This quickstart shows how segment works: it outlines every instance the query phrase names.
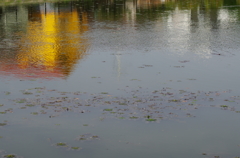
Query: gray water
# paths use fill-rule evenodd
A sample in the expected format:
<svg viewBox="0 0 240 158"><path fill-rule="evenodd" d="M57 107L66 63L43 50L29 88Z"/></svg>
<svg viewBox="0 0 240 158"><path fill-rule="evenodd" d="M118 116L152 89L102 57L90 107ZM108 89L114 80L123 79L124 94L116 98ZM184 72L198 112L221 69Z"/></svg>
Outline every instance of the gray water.
<svg viewBox="0 0 240 158"><path fill-rule="evenodd" d="M173 158L200 157L215 158L219 157L230 158L240 157L240 142L239 133L240 127L237 122L240 118L239 97L239 74L240 12L239 1L231 0L210 1L187 0L178 1L138 0L90 1L57 1L53 2L29 1L1 1L0 6L0 110L0 157L20 157L28 158L57 157L61 158L72 157L142 157Z"/></svg>

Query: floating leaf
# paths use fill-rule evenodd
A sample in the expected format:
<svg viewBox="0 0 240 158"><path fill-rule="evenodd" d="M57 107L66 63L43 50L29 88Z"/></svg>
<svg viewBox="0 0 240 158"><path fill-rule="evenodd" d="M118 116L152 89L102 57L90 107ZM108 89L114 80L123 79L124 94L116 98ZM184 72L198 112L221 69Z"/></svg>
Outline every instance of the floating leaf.
<svg viewBox="0 0 240 158"><path fill-rule="evenodd" d="M5 95L10 95L12 93L8 92L5 92Z"/></svg>
<svg viewBox="0 0 240 158"><path fill-rule="evenodd" d="M5 158L15 158L16 156L17 155L10 154L8 155L4 155Z"/></svg>
<svg viewBox="0 0 240 158"><path fill-rule="evenodd" d="M225 105L221 105L220 107L227 108L229 106Z"/></svg>
<svg viewBox="0 0 240 158"><path fill-rule="evenodd" d="M138 117L132 116L133 117L128 117L131 119L138 119Z"/></svg>
<svg viewBox="0 0 240 158"><path fill-rule="evenodd" d="M58 146L66 147L68 145L65 143L60 142L60 143L55 144Z"/></svg>
<svg viewBox="0 0 240 158"><path fill-rule="evenodd" d="M179 100L175 99L171 99L173 100L169 100L169 102L179 102Z"/></svg>
<svg viewBox="0 0 240 158"><path fill-rule="evenodd" d="M34 94L30 92L23 92L23 94L28 95Z"/></svg>
<svg viewBox="0 0 240 158"><path fill-rule="evenodd" d="M102 111L112 111L114 109L105 109Z"/></svg>
<svg viewBox="0 0 240 158"><path fill-rule="evenodd" d="M119 103L119 105L128 105L125 103Z"/></svg>
<svg viewBox="0 0 240 158"><path fill-rule="evenodd" d="M27 101L25 99L21 99L21 100L16 101L16 103L23 103Z"/></svg>
<svg viewBox="0 0 240 158"><path fill-rule="evenodd" d="M5 126L7 124L5 123L0 123L0 126Z"/></svg>
<svg viewBox="0 0 240 158"><path fill-rule="evenodd" d="M146 119L146 121L152 122L150 121L156 121L156 119L148 118L150 119Z"/></svg>
<svg viewBox="0 0 240 158"><path fill-rule="evenodd" d="M36 105L30 104L26 104L25 106L32 107Z"/></svg>
<svg viewBox="0 0 240 158"><path fill-rule="evenodd" d="M80 147L71 147L71 149L75 150L82 149Z"/></svg>

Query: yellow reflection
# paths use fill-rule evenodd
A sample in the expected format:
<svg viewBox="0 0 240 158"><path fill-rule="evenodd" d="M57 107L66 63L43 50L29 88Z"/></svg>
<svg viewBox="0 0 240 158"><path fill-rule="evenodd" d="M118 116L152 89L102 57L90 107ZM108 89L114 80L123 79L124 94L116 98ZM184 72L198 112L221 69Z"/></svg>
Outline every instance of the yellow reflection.
<svg viewBox="0 0 240 158"><path fill-rule="evenodd" d="M89 46L88 40L83 38L83 33L88 30L87 24L88 22L86 13L82 13L80 18L77 11L70 12L49 12L40 14L40 21L29 21L26 35L21 39L20 48L19 52L17 57L18 67L22 69L36 69L36 73L44 71L49 73L39 73L42 74L46 74L51 75L46 77L56 76L55 72L59 74L63 77L67 77L73 71L74 67L79 60L84 57ZM42 76L37 75L38 77Z"/></svg>

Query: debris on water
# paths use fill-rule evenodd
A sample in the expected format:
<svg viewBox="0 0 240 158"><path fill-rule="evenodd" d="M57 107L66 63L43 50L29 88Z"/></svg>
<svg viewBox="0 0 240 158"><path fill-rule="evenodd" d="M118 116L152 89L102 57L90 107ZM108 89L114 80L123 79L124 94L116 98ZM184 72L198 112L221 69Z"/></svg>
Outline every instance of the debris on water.
<svg viewBox="0 0 240 158"><path fill-rule="evenodd" d="M229 109L228 108L228 106L226 105L220 105L221 108L225 110Z"/></svg>
<svg viewBox="0 0 240 158"><path fill-rule="evenodd" d="M30 92L23 92L23 94L28 95L34 94Z"/></svg>
<svg viewBox="0 0 240 158"><path fill-rule="evenodd" d="M0 123L0 126L4 126L8 124L5 123Z"/></svg>
<svg viewBox="0 0 240 158"><path fill-rule="evenodd" d="M151 122L153 121L156 121L158 119L154 119L150 118L145 120Z"/></svg>
<svg viewBox="0 0 240 158"><path fill-rule="evenodd" d="M221 56L223 54L219 53L211 53L212 55L216 55Z"/></svg>
<svg viewBox="0 0 240 158"><path fill-rule="evenodd" d="M84 134L80 135L80 136L75 139L81 141L86 141L99 140L99 136L90 134Z"/></svg>
<svg viewBox="0 0 240 158"><path fill-rule="evenodd" d="M71 147L72 150L79 150L83 148L77 147Z"/></svg>
<svg viewBox="0 0 240 158"><path fill-rule="evenodd" d="M154 122L155 121L150 119L158 119L156 121L160 118L164 120L183 117L195 117L193 110L196 110L204 106L219 107L224 110L230 110L238 113L240 109L229 105L214 105L214 101L219 102L219 95L228 91L220 92L203 92L199 91L195 92L190 92L186 90L175 90L167 87L149 92L139 87L139 89L128 91L129 97L114 96L106 92L101 92L98 94L89 94L85 92L63 92L55 90L49 90L45 88L30 89L26 90L30 93L34 94L41 90L42 92L40 96L31 95L27 98L10 99L9 102L13 101L14 107L20 109L25 109L30 106L33 111L29 112L33 115L48 114L45 116L51 118L59 116L65 112L72 112L82 114L92 112L95 108L99 111L104 111L103 117L99 117L101 121L108 118L112 118L134 120L138 121L145 120ZM230 98L222 98L222 100L228 101L230 100L229 104L238 104L240 101L240 97L235 96ZM0 111L0 114L4 114L13 111L13 108ZM0 107L4 107L2 103ZM103 94L109 94L107 95L101 95ZM24 107L22 103L25 103ZM86 124L82 126L87 126Z"/></svg>
<svg viewBox="0 0 240 158"><path fill-rule="evenodd" d="M10 92L5 92L5 95L10 95L12 93Z"/></svg>
<svg viewBox="0 0 240 158"><path fill-rule="evenodd" d="M21 100L16 100L16 103L25 103L26 101L26 99L19 99Z"/></svg>
<svg viewBox="0 0 240 158"><path fill-rule="evenodd" d="M181 63L191 62L188 60L184 60L182 61L178 61Z"/></svg>
<svg viewBox="0 0 240 158"><path fill-rule="evenodd" d="M32 115L38 115L38 112L31 112Z"/></svg>
<svg viewBox="0 0 240 158"><path fill-rule="evenodd" d="M4 158L16 158L16 155L12 154L8 154L10 155L4 155Z"/></svg>
<svg viewBox="0 0 240 158"><path fill-rule="evenodd" d="M102 111L112 111L114 109L105 109Z"/></svg>
<svg viewBox="0 0 240 158"><path fill-rule="evenodd" d="M57 143L56 146L67 147L67 144L65 143L59 142L61 143Z"/></svg>
<svg viewBox="0 0 240 158"><path fill-rule="evenodd" d="M134 116L132 116L128 118L132 119L138 119L138 117Z"/></svg>
<svg viewBox="0 0 240 158"><path fill-rule="evenodd" d="M174 68L183 68L185 66L174 66Z"/></svg>
<svg viewBox="0 0 240 158"><path fill-rule="evenodd" d="M31 107L36 106L32 104L27 104L24 106Z"/></svg>

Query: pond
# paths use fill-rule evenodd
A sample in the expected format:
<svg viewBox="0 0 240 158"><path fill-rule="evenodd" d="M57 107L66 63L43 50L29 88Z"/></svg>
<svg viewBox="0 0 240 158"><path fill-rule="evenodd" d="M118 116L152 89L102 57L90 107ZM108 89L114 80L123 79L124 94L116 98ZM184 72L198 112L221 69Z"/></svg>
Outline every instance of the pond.
<svg viewBox="0 0 240 158"><path fill-rule="evenodd" d="M188 157L201 158L235 158L240 157L240 139L239 135L240 127L237 122L240 118L240 89L239 85L240 33L240 0L179 0L89 0L67 1L16 1L6 0L0 2L0 132L0 157L33 158L60 158L119 157L144 158L148 157L159 158L184 158Z"/></svg>

